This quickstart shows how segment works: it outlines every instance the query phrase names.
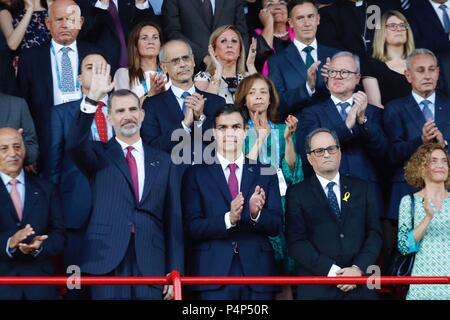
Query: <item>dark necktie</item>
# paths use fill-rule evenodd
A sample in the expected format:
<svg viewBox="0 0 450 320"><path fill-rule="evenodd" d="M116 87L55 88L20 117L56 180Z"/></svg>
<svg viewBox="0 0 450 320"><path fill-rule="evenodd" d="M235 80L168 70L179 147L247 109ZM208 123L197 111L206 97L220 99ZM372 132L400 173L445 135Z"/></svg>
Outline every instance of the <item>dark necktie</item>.
<svg viewBox="0 0 450 320"><path fill-rule="evenodd" d="M426 121L431 120L429 119L434 120L434 117L432 112L429 106L432 103L428 100L424 100L420 103L423 107L422 112Z"/></svg>
<svg viewBox="0 0 450 320"><path fill-rule="evenodd" d="M346 109L350 104L347 102L341 102L337 104L340 108L340 109L339 113L343 121L346 121L347 113Z"/></svg>
<svg viewBox="0 0 450 320"><path fill-rule="evenodd" d="M443 4L442 4L438 7L442 10L443 14L443 19L444 29L446 33L449 33L450 31L450 18L448 14L448 9L447 5Z"/></svg>
<svg viewBox="0 0 450 320"><path fill-rule="evenodd" d="M121 23L117 8L115 4L112 0L110 0L108 10L112 18L115 30L117 35L119 39L120 47L120 56L119 61L120 67L128 67L128 59L127 48L123 29Z"/></svg>
<svg viewBox="0 0 450 320"><path fill-rule="evenodd" d="M212 5L210 0L203 0L203 4L205 20L209 27L212 28L213 24L213 12Z"/></svg>
<svg viewBox="0 0 450 320"><path fill-rule="evenodd" d="M302 51L306 53L306 57L305 64L307 69L311 68L310 67L314 62L314 60L311 54L311 53L314 49L314 48L310 46L306 46Z"/></svg>
<svg viewBox="0 0 450 320"><path fill-rule="evenodd" d="M407 10L410 6L410 0L402 0L400 1L401 3L401 8L403 11Z"/></svg>
<svg viewBox="0 0 450 320"><path fill-rule="evenodd" d="M239 187L237 178L236 173L237 166L235 163L231 163L228 165L230 172L228 180L228 186L232 200L234 200L238 194L239 192Z"/></svg>
<svg viewBox="0 0 450 320"><path fill-rule="evenodd" d="M98 102L97 110L96 110L94 118L97 129L99 136L101 142L105 143L108 141L108 137L106 121L102 108L105 104L101 101Z"/></svg>
<svg viewBox="0 0 450 320"><path fill-rule="evenodd" d="M337 218L339 221L341 217L340 215L340 211L336 195L334 191L333 192L333 188L336 183L334 182L329 182L326 187L328 188L327 196L329 204L329 205L331 209Z"/></svg>

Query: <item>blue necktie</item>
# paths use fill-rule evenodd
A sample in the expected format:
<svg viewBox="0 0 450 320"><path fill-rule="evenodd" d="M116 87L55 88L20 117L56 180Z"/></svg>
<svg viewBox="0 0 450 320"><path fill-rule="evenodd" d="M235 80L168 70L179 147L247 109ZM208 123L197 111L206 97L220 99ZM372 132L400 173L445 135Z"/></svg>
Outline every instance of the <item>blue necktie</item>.
<svg viewBox="0 0 450 320"><path fill-rule="evenodd" d="M428 100L424 100L419 104L423 106L422 112L426 121L428 121L430 119L434 120L434 117L432 112L429 106L432 103Z"/></svg>
<svg viewBox="0 0 450 320"><path fill-rule="evenodd" d="M61 50L62 54L61 61L61 91L64 92L74 92L75 90L73 72L72 64L70 59L68 53L71 49L68 47L63 47Z"/></svg>
<svg viewBox="0 0 450 320"><path fill-rule="evenodd" d="M310 67L314 62L314 60L311 53L314 49L314 48L310 46L306 46L302 51L306 53L306 57L305 62L306 68L309 69Z"/></svg>
<svg viewBox="0 0 450 320"><path fill-rule="evenodd" d="M185 91L186 92L183 92L182 96L181 96L183 100L182 109L183 114L185 114L186 110L186 106L185 101L186 98L191 95L189 92Z"/></svg>
<svg viewBox="0 0 450 320"><path fill-rule="evenodd" d="M340 108L340 112L339 113L343 121L345 121L347 116L346 108L350 105L348 102L341 102L337 104Z"/></svg>
<svg viewBox="0 0 450 320"><path fill-rule="evenodd" d="M327 187L328 191L327 194L329 205L331 209L337 218L339 221L341 217L340 214L340 210L335 192L334 193L333 188L336 183L334 182L329 182L326 187Z"/></svg>
<svg viewBox="0 0 450 320"><path fill-rule="evenodd" d="M447 34L450 30L450 19L447 10L448 7L444 4L442 4L438 7L443 11L443 19L444 29Z"/></svg>
<svg viewBox="0 0 450 320"><path fill-rule="evenodd" d="M410 0L402 0L400 1L401 3L401 8L403 11L407 10L410 6Z"/></svg>

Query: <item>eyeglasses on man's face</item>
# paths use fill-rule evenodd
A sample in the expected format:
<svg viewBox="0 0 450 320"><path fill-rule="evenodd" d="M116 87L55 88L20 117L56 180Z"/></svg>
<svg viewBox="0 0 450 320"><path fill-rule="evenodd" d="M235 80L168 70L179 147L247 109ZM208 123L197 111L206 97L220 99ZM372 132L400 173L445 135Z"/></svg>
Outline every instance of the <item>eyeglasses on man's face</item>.
<svg viewBox="0 0 450 320"><path fill-rule="evenodd" d="M408 24L404 23L390 23L385 25L388 30L395 31L404 31L408 29L409 28Z"/></svg>
<svg viewBox="0 0 450 320"><path fill-rule="evenodd" d="M318 157L323 157L326 151L331 155L336 154L340 147L337 145L333 145L325 148L317 148L313 150L310 151L309 154L314 153L315 156Z"/></svg>
<svg viewBox="0 0 450 320"><path fill-rule="evenodd" d="M164 63L168 63L174 66L178 66L183 60L184 63L188 63L191 62L192 56L192 54L188 54L180 57L174 58L173 59L164 61Z"/></svg>
<svg viewBox="0 0 450 320"><path fill-rule="evenodd" d="M329 69L328 72L328 77L331 78L336 78L339 76L340 78L347 79L350 75L355 74L355 75L359 73L358 72L350 71L345 69L339 70Z"/></svg>

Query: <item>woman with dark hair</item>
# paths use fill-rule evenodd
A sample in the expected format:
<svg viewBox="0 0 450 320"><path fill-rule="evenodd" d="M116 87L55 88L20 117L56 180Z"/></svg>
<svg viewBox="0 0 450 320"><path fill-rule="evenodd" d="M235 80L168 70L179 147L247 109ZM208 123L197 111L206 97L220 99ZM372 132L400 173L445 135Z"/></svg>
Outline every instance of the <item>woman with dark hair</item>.
<svg viewBox="0 0 450 320"><path fill-rule="evenodd" d="M158 25L152 22L142 22L135 26L128 38L128 50L129 64L128 68L119 68L114 75L115 90L122 89L129 89L139 96L142 102L146 96L152 96L166 90L168 87L167 78L159 67L159 60L158 56L163 43L162 32Z"/></svg>
<svg viewBox="0 0 450 320"><path fill-rule="evenodd" d="M0 11L0 26L6 40L8 47L13 50L37 47L51 40L50 32L49 32L45 24L45 19L48 15L48 5L53 1L39 0L12 0L6 3L6 8Z"/></svg>
<svg viewBox="0 0 450 320"><path fill-rule="evenodd" d="M284 208L286 190L288 185L300 182L303 178L301 159L295 152L295 132L298 120L293 116L288 116L284 123L279 123L277 110L279 103L279 97L272 81L260 74L256 73L247 77L239 84L235 98L235 103L243 109L249 127L244 147L244 152L248 158L258 160L263 163L272 165L277 171L281 196ZM287 256L286 243L284 232L278 236L270 238L274 251L279 274L284 275L294 275L296 270L294 261ZM279 298L284 299L292 299L291 286L284 286Z"/></svg>
<svg viewBox="0 0 450 320"><path fill-rule="evenodd" d="M449 168L450 160L447 150L437 143L423 145L415 152L407 163L405 169L405 180L412 186L421 190L414 194L414 210L412 206L411 198L408 194L402 198L399 209L398 234L398 249L403 255L416 252L411 276L450 276L450 194L448 190L450 186ZM448 286L442 285L410 285L406 300L450 300L450 291Z"/></svg>

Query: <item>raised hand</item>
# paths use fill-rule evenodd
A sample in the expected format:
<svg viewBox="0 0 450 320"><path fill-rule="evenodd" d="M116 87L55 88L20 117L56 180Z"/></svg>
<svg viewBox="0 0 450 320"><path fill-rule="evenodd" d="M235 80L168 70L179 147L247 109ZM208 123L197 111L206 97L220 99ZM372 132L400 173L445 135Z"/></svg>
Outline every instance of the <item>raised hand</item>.
<svg viewBox="0 0 450 320"><path fill-rule="evenodd" d="M285 121L286 127L284 133L284 137L285 141L289 141L292 140L292 134L296 131L298 122L298 120L295 116L289 115L288 116Z"/></svg>
<svg viewBox="0 0 450 320"><path fill-rule="evenodd" d="M346 121L345 122L348 129L352 129L355 125L356 123L356 119L358 111L359 105L355 103L354 103L347 115Z"/></svg>
<svg viewBox="0 0 450 320"><path fill-rule="evenodd" d="M357 120L359 124L363 124L365 120L365 112L367 108L368 104L368 101L367 96L364 92L360 91L359 91L353 95L354 100L354 104L358 106L357 116Z"/></svg>
<svg viewBox="0 0 450 320"><path fill-rule="evenodd" d="M326 63L322 66L321 70L321 74L324 79L327 79L328 77L328 72L330 68L331 59L329 57L326 59Z"/></svg>
<svg viewBox="0 0 450 320"><path fill-rule="evenodd" d="M202 95L198 93L195 93L190 96L186 97L185 102L186 108L188 108L192 109L193 113L194 119L199 119L199 117L203 114L206 98Z"/></svg>
<svg viewBox="0 0 450 320"><path fill-rule="evenodd" d="M241 216L243 209L244 202L244 198L242 194L242 192L240 192L236 197L236 198L231 201L230 206L230 221L232 225L234 225L241 220Z"/></svg>
<svg viewBox="0 0 450 320"><path fill-rule="evenodd" d="M93 63L92 69L92 73L93 72L89 91L87 96L91 99L98 101L107 94L114 89L114 82L111 82L110 72L111 66L108 64L103 62L99 64Z"/></svg>
<svg viewBox="0 0 450 320"><path fill-rule="evenodd" d="M216 54L212 45L210 45L209 44L208 49L209 56L211 60L215 67L215 77L216 79L220 79L222 77L223 71L223 65L219 60L216 55Z"/></svg>
<svg viewBox="0 0 450 320"><path fill-rule="evenodd" d="M426 121L422 129L422 136L421 136L423 144L424 143L428 143L432 142L433 139L437 137L438 133L439 132L440 132L435 123L434 120L430 119Z"/></svg>
<svg viewBox="0 0 450 320"><path fill-rule="evenodd" d="M264 206L266 197L265 195L265 191L259 186L255 186L255 190L250 199L249 204L250 213L252 218L255 219Z"/></svg>
<svg viewBox="0 0 450 320"><path fill-rule="evenodd" d="M269 9L265 8L264 8L260 10L259 15L259 19L264 28L268 27L269 26L273 26L274 21L273 18L273 17Z"/></svg>
<svg viewBox="0 0 450 320"><path fill-rule="evenodd" d="M321 63L321 61L316 61L311 65L307 71L307 82L310 89L314 91L316 86L316 77L318 68Z"/></svg>
<svg viewBox="0 0 450 320"><path fill-rule="evenodd" d="M256 38L253 37L252 40L249 50L249 51L246 63L248 74L252 74L257 73L257 71L255 67L255 62L256 54L257 42Z"/></svg>

